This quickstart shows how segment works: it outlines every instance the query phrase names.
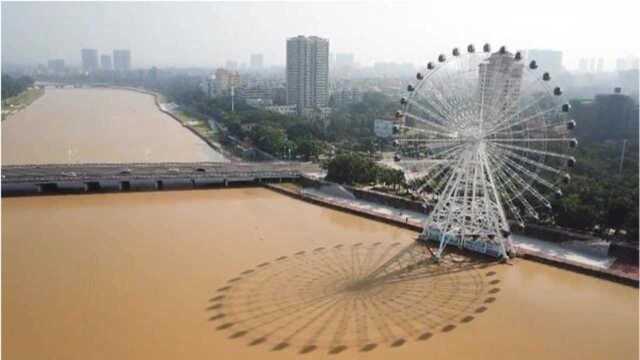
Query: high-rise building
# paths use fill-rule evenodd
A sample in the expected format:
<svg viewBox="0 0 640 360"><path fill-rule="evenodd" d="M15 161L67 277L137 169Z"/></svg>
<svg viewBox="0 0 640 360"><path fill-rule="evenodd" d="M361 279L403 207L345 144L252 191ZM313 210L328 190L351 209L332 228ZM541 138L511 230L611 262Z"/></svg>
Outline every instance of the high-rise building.
<svg viewBox="0 0 640 360"><path fill-rule="evenodd" d="M101 55L100 58L101 68L104 70L112 70L112 63L111 56L109 55Z"/></svg>
<svg viewBox="0 0 640 360"><path fill-rule="evenodd" d="M503 117L515 113L521 87L524 67L522 63L515 60L511 53L502 54L497 52L491 55L486 62L479 64L479 85L478 102L483 104L485 117L487 119L497 116Z"/></svg>
<svg viewBox="0 0 640 360"><path fill-rule="evenodd" d="M563 54L561 51L542 49L532 49L527 51L527 57L531 60L535 60L542 69L549 72L553 75L557 75L564 72L563 63Z"/></svg>
<svg viewBox="0 0 640 360"><path fill-rule="evenodd" d="M65 69L65 63L63 59L53 59L48 61L48 70L55 73L63 73Z"/></svg>
<svg viewBox="0 0 640 360"><path fill-rule="evenodd" d="M130 50L122 49L124 50L113 50L113 66L114 70L119 71L129 71L131 68L131 57Z"/></svg>
<svg viewBox="0 0 640 360"><path fill-rule="evenodd" d="M302 36L296 37L287 39L287 61L286 70L287 92L287 103L290 105L296 105L298 114L303 115L310 109L314 109L319 110L326 107L328 103L329 71L329 40L313 36L308 37Z"/></svg>
<svg viewBox="0 0 640 360"><path fill-rule="evenodd" d="M98 51L95 49L82 49L81 52L82 67L83 71L88 72L92 72L98 70Z"/></svg>
<svg viewBox="0 0 640 360"><path fill-rule="evenodd" d="M592 101L572 101L573 106L572 115L579 122L580 126L576 128L576 136L580 139L586 139L594 141L601 141L613 139L627 139L638 136L638 106L634 99L634 97L619 93L613 89L612 93L596 95ZM622 89L623 94L626 90Z"/></svg>
<svg viewBox="0 0 640 360"><path fill-rule="evenodd" d="M250 68L253 69L261 69L263 66L263 55L261 54L252 54L250 58Z"/></svg>

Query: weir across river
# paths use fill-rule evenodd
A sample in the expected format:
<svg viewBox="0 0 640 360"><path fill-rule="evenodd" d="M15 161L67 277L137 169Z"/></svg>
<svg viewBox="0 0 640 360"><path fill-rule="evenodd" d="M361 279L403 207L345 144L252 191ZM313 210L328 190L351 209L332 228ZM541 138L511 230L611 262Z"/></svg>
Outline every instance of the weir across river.
<svg viewBox="0 0 640 360"><path fill-rule="evenodd" d="M297 179L305 172L317 171L317 167L308 163L289 162L239 163L222 163L206 162L184 163L175 163L96 164L17 165L2 166L2 196L12 196L63 193L82 193L155 190L225 186L233 183L238 184L268 182Z"/></svg>

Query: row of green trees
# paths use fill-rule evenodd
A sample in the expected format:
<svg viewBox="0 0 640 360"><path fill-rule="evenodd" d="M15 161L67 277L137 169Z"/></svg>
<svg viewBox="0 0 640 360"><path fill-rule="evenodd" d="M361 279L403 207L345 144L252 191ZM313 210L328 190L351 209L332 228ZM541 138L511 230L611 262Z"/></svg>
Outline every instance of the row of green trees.
<svg viewBox="0 0 640 360"><path fill-rule="evenodd" d="M356 153L340 153L328 162L327 167L327 180L343 184L353 185L358 184L384 184L396 187L403 185L405 181L403 171L380 165L369 158Z"/></svg>
<svg viewBox="0 0 640 360"><path fill-rule="evenodd" d="M628 239L638 240L638 189L639 185L638 170L638 143L636 138L626 144L626 153L621 172L619 172L622 146L622 141L597 142L593 141L583 141L575 156L578 161L576 167L572 173L572 182L563 188L565 196L553 202L553 214L557 224L566 227L591 230L597 225L603 228L625 229L628 233Z"/></svg>
<svg viewBox="0 0 640 360"><path fill-rule="evenodd" d="M231 136L241 140L248 139L258 148L277 157L288 157L306 160L317 158L323 153L334 147L327 144L333 144L350 151L357 151L373 154L378 148L373 130L373 120L391 114L396 106L387 96L379 93L365 93L361 102L349 105L337 110L324 120L309 120L294 116L287 116L251 107L236 97L232 113L230 96L210 98L198 88L199 82L198 77L176 76L167 81L159 82L157 89L172 101L188 107L198 113L212 117L223 124Z"/></svg>
<svg viewBox="0 0 640 360"><path fill-rule="evenodd" d="M2 100L15 96L26 90L29 87L33 86L34 82L32 78L27 76L17 77L13 77L7 74L2 74L2 83L1 96Z"/></svg>

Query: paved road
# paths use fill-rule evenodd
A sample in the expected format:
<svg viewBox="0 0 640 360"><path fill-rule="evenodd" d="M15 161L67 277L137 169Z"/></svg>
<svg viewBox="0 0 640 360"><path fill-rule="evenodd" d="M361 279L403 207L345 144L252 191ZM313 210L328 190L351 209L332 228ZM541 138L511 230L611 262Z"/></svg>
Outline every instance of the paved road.
<svg viewBox="0 0 640 360"><path fill-rule="evenodd" d="M205 178L212 177L245 176L272 177L283 176L288 177L299 176L303 173L319 171L317 165L309 163L291 162L234 163L223 163L199 162L197 163L141 163L119 164L66 164L44 165L14 165L2 167L2 183L36 183L62 181L122 180L135 179L168 178Z"/></svg>

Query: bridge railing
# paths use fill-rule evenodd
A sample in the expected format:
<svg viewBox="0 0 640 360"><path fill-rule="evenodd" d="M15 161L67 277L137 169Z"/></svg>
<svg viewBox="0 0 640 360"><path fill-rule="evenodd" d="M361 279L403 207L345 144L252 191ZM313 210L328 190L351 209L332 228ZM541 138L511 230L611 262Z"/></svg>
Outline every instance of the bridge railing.
<svg viewBox="0 0 640 360"><path fill-rule="evenodd" d="M75 193L142 190L158 190L182 188L194 188L212 186L225 186L236 183L258 183L268 181L290 180L300 178L305 171L313 171L317 170L308 164L279 162L275 163L161 163L115 164L69 164L2 166L2 196L31 195L57 193Z"/></svg>

